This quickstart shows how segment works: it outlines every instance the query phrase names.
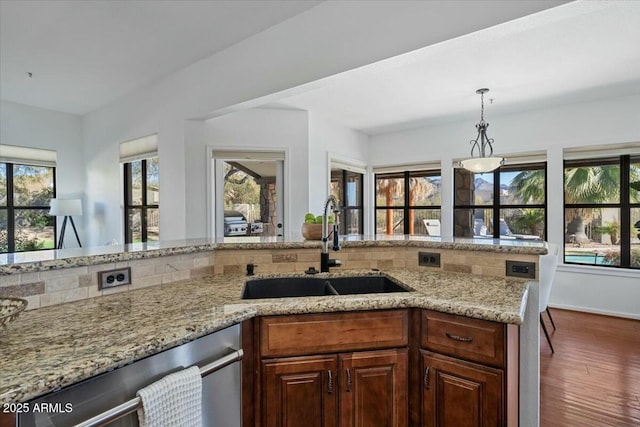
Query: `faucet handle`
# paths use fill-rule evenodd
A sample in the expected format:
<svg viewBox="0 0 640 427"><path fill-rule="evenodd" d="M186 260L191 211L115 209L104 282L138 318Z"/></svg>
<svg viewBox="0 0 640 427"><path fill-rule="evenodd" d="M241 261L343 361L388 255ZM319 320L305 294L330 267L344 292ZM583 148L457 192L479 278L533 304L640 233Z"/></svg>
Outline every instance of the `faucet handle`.
<svg viewBox="0 0 640 427"><path fill-rule="evenodd" d="M338 251L342 248L340 247L339 234L339 225L334 223L332 232L333 236L333 248L332 246L333 251Z"/></svg>
<svg viewBox="0 0 640 427"><path fill-rule="evenodd" d="M331 267L337 267L342 265L342 261L338 259L329 259L328 262L328 266Z"/></svg>

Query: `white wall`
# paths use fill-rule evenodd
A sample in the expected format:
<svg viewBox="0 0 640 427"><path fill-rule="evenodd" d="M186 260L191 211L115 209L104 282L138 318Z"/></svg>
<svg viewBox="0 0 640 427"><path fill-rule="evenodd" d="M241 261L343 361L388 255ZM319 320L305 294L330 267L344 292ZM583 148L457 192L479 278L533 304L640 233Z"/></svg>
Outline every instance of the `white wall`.
<svg viewBox="0 0 640 427"><path fill-rule="evenodd" d="M640 141L640 94L622 97L603 99L596 102L581 103L507 115L488 115L487 120L490 124L490 137L495 139L494 148L498 154L510 154L546 150L548 165L548 240L563 247L564 226L563 203L563 148L636 142ZM443 235L452 235L452 201L453 187L451 177L452 159L469 156L469 141L476 133L473 120L376 136L371 138L370 160L372 164L398 164L442 159L443 169L443 200L450 200L442 205L442 219ZM617 274L600 268L596 269L603 274L594 274L591 269L581 267L582 272L576 272L575 268L560 266L558 271L550 301L551 305L604 313L640 318L640 271Z"/></svg>
<svg viewBox="0 0 640 427"><path fill-rule="evenodd" d="M309 160L309 123L307 111L276 109L250 109L209 120L204 126L199 143L190 144L188 163L190 171L190 180L205 182L205 170L208 159L203 157L206 145L219 149L255 150L266 149L286 152L284 181L285 201L284 209L285 235L299 234L299 225L308 209L308 200L310 176L308 166ZM206 235L206 205L204 210L200 209L198 217L190 217L188 236L201 237ZM187 201L191 212L194 200L201 197L202 187L193 191L190 187L187 193ZM194 172L197 167L198 172Z"/></svg>
<svg viewBox="0 0 640 427"><path fill-rule="evenodd" d="M201 195L206 192L205 173L207 158L202 159L207 145L215 149L257 150L264 149L285 151L287 156L285 164L285 213L286 235L299 235L305 213L311 211L320 215L328 193L329 183L329 155L366 164L368 155L368 136L314 114L299 110L269 108L265 109L255 108L211 119L205 123L193 121L187 125L187 148L188 182L193 183L187 190L188 217L187 224L187 237L200 237L206 234L206 202Z"/></svg>
<svg viewBox="0 0 640 427"><path fill-rule="evenodd" d="M193 177L186 159L185 120L210 116L215 113L246 103L263 104L267 97L275 97L311 86L312 82L355 68L561 4L563 1L477 2L453 3L447 2L380 1L324 2L305 12L134 92L83 117L83 133L87 170L87 194L88 214L84 221L91 223L90 244L101 244L115 239L122 242L122 184L118 165L117 145L121 142L158 132L160 165L160 236L163 241L189 236L197 230L187 231L187 196L194 183L187 181ZM307 193L300 196L309 199ZM466 13L460 13L463 6Z"/></svg>
<svg viewBox="0 0 640 427"><path fill-rule="evenodd" d="M322 214L325 202L329 193L330 183L330 169L329 161L330 157L364 164L368 164L369 138L366 134L347 128L316 113L309 111L309 198L308 202L309 210L317 215Z"/></svg>
<svg viewBox="0 0 640 427"><path fill-rule="evenodd" d="M52 150L57 151L56 185L57 198L79 198L84 199L84 208L86 203L84 183L85 172L81 128L81 118L78 116L6 101L1 101L0 106L0 143L10 145ZM65 241L65 247L78 246L72 232L69 227ZM80 218L74 218L82 243L86 242L84 229Z"/></svg>

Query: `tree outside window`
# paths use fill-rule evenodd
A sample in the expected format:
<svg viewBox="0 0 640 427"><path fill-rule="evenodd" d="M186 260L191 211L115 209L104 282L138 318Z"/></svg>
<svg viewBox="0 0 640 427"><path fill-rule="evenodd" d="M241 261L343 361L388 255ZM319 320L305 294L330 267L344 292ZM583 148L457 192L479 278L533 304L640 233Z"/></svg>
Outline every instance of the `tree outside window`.
<svg viewBox="0 0 640 427"><path fill-rule="evenodd" d="M125 185L125 243L133 243L159 240L159 168L158 157L124 163Z"/></svg>
<svg viewBox="0 0 640 427"><path fill-rule="evenodd" d="M436 220L439 224L441 212L441 180L440 171L406 171L397 173L375 174L376 192L376 234L388 234L429 235L425 220Z"/></svg>
<svg viewBox="0 0 640 427"><path fill-rule="evenodd" d="M55 217L49 216L49 207L51 198L55 197L55 167L13 163L0 163L0 253L50 249L55 247Z"/></svg>
<svg viewBox="0 0 640 427"><path fill-rule="evenodd" d="M541 240L546 237L546 163L530 163L504 166L490 173L475 173L462 169L456 169L454 175L454 236L459 237L517 239Z"/></svg>
<svg viewBox="0 0 640 427"><path fill-rule="evenodd" d="M632 268L640 268L640 157L620 156L614 158L565 161L564 171L565 229L565 263L570 263Z"/></svg>

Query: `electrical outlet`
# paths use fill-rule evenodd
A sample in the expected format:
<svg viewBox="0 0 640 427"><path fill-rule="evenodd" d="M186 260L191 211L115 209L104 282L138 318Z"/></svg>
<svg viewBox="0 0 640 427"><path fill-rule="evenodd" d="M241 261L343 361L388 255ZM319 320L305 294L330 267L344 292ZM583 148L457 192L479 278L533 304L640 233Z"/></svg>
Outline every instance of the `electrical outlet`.
<svg viewBox="0 0 640 427"><path fill-rule="evenodd" d="M536 264L533 262L516 261L508 260L506 262L506 275L508 276L524 278L535 279Z"/></svg>
<svg viewBox="0 0 640 427"><path fill-rule="evenodd" d="M114 287L124 285L131 284L131 270L130 266L125 268L102 271L98 272L98 289L100 290Z"/></svg>
<svg viewBox="0 0 640 427"><path fill-rule="evenodd" d="M419 252L418 256L418 260L419 266L436 267L440 267L441 265L440 257L440 253L435 253Z"/></svg>

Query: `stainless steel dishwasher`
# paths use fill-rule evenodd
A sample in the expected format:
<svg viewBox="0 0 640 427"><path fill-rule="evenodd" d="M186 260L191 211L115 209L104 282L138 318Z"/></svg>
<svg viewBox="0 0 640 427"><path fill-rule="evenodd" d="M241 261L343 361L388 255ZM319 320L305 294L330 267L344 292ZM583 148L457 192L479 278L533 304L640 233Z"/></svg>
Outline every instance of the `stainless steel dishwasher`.
<svg viewBox="0 0 640 427"><path fill-rule="evenodd" d="M235 325L174 348L162 352L125 366L40 397L29 402L29 408L51 408L40 413L32 411L18 416L18 427L40 427L59 426L68 427L81 423L126 402L135 397L137 391L170 373L195 365L201 367L211 363L240 348L240 325ZM203 388L202 407L203 425L213 427L241 427L241 374L240 363L233 363L223 368L203 377ZM138 426L137 414L134 412L107 424L109 426Z"/></svg>

